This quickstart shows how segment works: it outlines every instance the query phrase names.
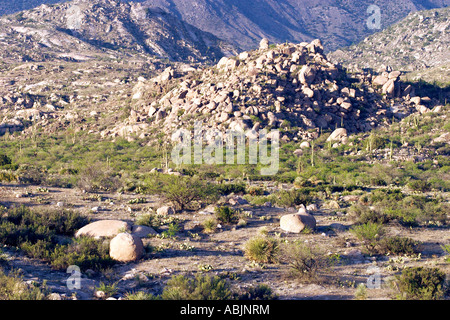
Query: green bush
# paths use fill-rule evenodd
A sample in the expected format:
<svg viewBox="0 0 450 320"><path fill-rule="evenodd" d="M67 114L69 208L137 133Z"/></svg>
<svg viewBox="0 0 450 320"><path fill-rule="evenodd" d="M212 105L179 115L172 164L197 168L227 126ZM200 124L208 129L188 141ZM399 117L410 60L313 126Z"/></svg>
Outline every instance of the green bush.
<svg viewBox="0 0 450 320"><path fill-rule="evenodd" d="M172 277L168 282L161 295L162 300L228 300L233 297L233 293L227 281L216 276L210 276L199 274L194 278L192 279L182 275Z"/></svg>
<svg viewBox="0 0 450 320"><path fill-rule="evenodd" d="M449 255L446 258L446 262L449 262L450 264L450 245L444 245L440 247L442 247L442 249Z"/></svg>
<svg viewBox="0 0 450 320"><path fill-rule="evenodd" d="M52 266L56 269L63 270L72 265L76 265L82 270L86 270L90 269L97 270L101 270L113 266L115 263L109 255L109 242L86 237L82 237L67 245L59 245L54 248L54 250L50 256L49 260Z"/></svg>
<svg viewBox="0 0 450 320"><path fill-rule="evenodd" d="M299 241L295 241L293 242L287 243L282 246L281 255L281 261L288 264L292 275L301 280L307 282L313 282L318 281L323 274L328 271L334 262L332 258L326 255L320 248L309 245Z"/></svg>
<svg viewBox="0 0 450 320"><path fill-rule="evenodd" d="M383 238L379 243L380 248L380 252L392 254L397 255L403 255L401 254L412 255L418 253L418 242L406 237L401 237L397 236L395 237L391 237Z"/></svg>
<svg viewBox="0 0 450 320"><path fill-rule="evenodd" d="M0 243L7 245L19 247L24 242L28 242L35 243L39 240L43 240L49 242L56 243L56 235L73 235L75 231L88 223L88 219L76 212L68 210L49 210L45 211L35 210L22 206L8 210L7 214L0 218Z"/></svg>
<svg viewBox="0 0 450 320"><path fill-rule="evenodd" d="M8 166L12 164L12 159L7 156L3 154L0 154L0 168L4 166Z"/></svg>
<svg viewBox="0 0 450 320"><path fill-rule="evenodd" d="M158 300L158 297L150 293L147 293L142 291L139 291L135 292L130 292L126 294L125 299L126 300L144 301L145 300Z"/></svg>
<svg viewBox="0 0 450 320"><path fill-rule="evenodd" d="M253 186L248 188L247 189L246 193L252 196L260 196L264 195L265 192L263 188Z"/></svg>
<svg viewBox="0 0 450 320"><path fill-rule="evenodd" d="M233 224L238 222L239 218L238 212L235 210L227 206L219 206L221 207L216 207L215 212L216 217L218 221L227 224Z"/></svg>
<svg viewBox="0 0 450 320"><path fill-rule="evenodd" d="M203 232L206 233L213 233L216 231L218 222L217 221L216 219L211 217L203 221L202 225L203 227Z"/></svg>
<svg viewBox="0 0 450 320"><path fill-rule="evenodd" d="M277 240L272 238L268 237L257 236L248 240L244 246L244 250L246 258L253 261L260 263L274 263L278 260L279 245Z"/></svg>
<svg viewBox="0 0 450 320"><path fill-rule="evenodd" d="M160 227L162 222L161 221L157 215L153 213L145 213L140 215L136 218L135 225L139 225L146 226L154 228L158 228Z"/></svg>
<svg viewBox="0 0 450 320"><path fill-rule="evenodd" d="M246 187L244 183L225 183L217 185L217 192L222 195L228 195L232 193L237 194L242 194L246 193Z"/></svg>
<svg viewBox="0 0 450 320"><path fill-rule="evenodd" d="M367 222L367 223L360 225L355 226L350 229L351 233L355 235L358 239L358 240L362 241L370 253L376 253L376 248L384 232L384 227L380 224L371 222Z"/></svg>
<svg viewBox="0 0 450 320"><path fill-rule="evenodd" d="M23 281L23 278L16 273L15 271L7 276L1 268L0 271L0 300L44 300L47 294L45 286L41 287L30 285Z"/></svg>
<svg viewBox="0 0 450 320"><path fill-rule="evenodd" d="M278 191L276 194L277 197L276 200L277 205L285 207L292 207L304 204L305 206L311 204L313 199L311 195L303 190L301 189L292 189L287 191L285 190Z"/></svg>
<svg viewBox="0 0 450 320"><path fill-rule="evenodd" d="M431 183L430 183L426 181L418 180L414 180L409 183L408 182L408 187L413 191L426 192L431 191Z"/></svg>
<svg viewBox="0 0 450 320"><path fill-rule="evenodd" d="M193 207L195 202L199 203L204 202L211 203L218 195L217 190L214 185L205 180L200 179L197 177L183 177L159 174L151 176L148 180L145 181L143 188L144 192L152 194L157 194L170 201L176 206L178 210L182 210Z"/></svg>
<svg viewBox="0 0 450 320"><path fill-rule="evenodd" d="M111 168L105 168L104 164L100 162L96 162L87 166L79 173L78 178L78 187L88 192L107 191L115 191L119 189L122 185L120 178Z"/></svg>
<svg viewBox="0 0 450 320"><path fill-rule="evenodd" d="M401 275L397 276L395 280L396 285L399 291L398 299L415 300L437 300L442 298L444 294L443 288L445 280L445 273L437 268L411 267L403 270Z"/></svg>
<svg viewBox="0 0 450 320"><path fill-rule="evenodd" d="M2 216L0 220L0 243L11 246L17 247L24 251L28 256L49 262L55 269L64 269L71 265L76 265L83 269L100 269L112 265L113 261L109 256L109 246L105 242L89 238L71 239L67 239L68 244L60 244L60 236L71 236L80 228L88 223L88 219L73 211L65 210L50 210L44 211L34 210L23 206L8 210L7 214Z"/></svg>
<svg viewBox="0 0 450 320"><path fill-rule="evenodd" d="M259 285L248 288L245 292L240 295L239 294L238 300L273 300L277 299L277 297L273 292L273 291L268 285L264 284L259 284Z"/></svg>
<svg viewBox="0 0 450 320"><path fill-rule="evenodd" d="M363 205L359 204L356 204L349 208L348 215L353 221L359 224L365 224L369 222L380 224L384 224L389 220L386 214L372 209L368 206Z"/></svg>
<svg viewBox="0 0 450 320"><path fill-rule="evenodd" d="M14 173L10 171L6 170L0 170L0 182L13 182L18 180L18 176Z"/></svg>

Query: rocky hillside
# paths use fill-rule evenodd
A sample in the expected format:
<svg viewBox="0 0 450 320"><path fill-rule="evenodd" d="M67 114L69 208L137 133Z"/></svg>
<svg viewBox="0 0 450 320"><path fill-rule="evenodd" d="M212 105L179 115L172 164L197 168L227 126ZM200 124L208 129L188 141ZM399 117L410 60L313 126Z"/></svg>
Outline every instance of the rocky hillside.
<svg viewBox="0 0 450 320"><path fill-rule="evenodd" d="M448 69L450 65L450 54L449 50L450 44L450 8L437 9L417 12L411 14L400 22L379 33L369 36L360 43L343 50L338 50L328 55L333 62L338 62L350 68L364 68L383 69L387 66L410 73L411 78L431 81L435 80L443 84L450 83L450 79Z"/></svg>
<svg viewBox="0 0 450 320"><path fill-rule="evenodd" d="M260 49L241 53L238 57L222 58L216 66L182 75L169 68L164 73L153 79L139 82L133 89L133 112L125 122L102 131L102 136L122 136L130 139L148 136L152 128L167 135L179 128L193 128L194 121L203 121L204 126L224 132L228 129L245 132L266 128L280 129L284 141L307 139L311 140L316 138L322 130L332 130L343 127L349 132L367 131L390 122L393 117L401 118L415 112L428 113L433 101L415 96L414 88L399 82L400 72L385 72L382 77L373 78L371 74L358 74L350 75L329 61L323 53L322 43L318 40L308 43L293 44L289 43L270 48L267 40L262 40Z"/></svg>
<svg viewBox="0 0 450 320"><path fill-rule="evenodd" d="M385 28L403 18L413 11L449 6L450 0L415 1L410 0L389 1L385 0L375 1L364 0L360 1L349 0L345 1L330 0L320 1L292 0L278 1L274 0L252 1L220 0L198 0L193 4L193 0L149 0L144 2L147 6L161 8L181 18L202 30L210 32L221 38L234 43L246 50L254 49L261 38L266 37L273 42L280 43L287 41L293 42L310 41L316 38L321 39L324 43L326 50L334 50L360 41L365 37L380 30L370 30L367 26L367 21L372 14L366 11L373 3L381 9L381 28Z"/></svg>
<svg viewBox="0 0 450 320"><path fill-rule="evenodd" d="M7 16L1 18L0 23L1 56L2 60L43 61L52 58L78 58L73 56L93 55L106 52L113 55L126 52L150 55L177 61L197 61L206 62L220 59L225 54L229 54L226 46L223 42L212 35L201 31L160 10L152 10L135 3L124 3L114 0L81 0L52 5L42 5L34 9Z"/></svg>
<svg viewBox="0 0 450 320"><path fill-rule="evenodd" d="M42 4L53 4L55 3L67 1L68 0L23 0L19 1L1 1L0 4L0 15L5 15L31 9L37 7Z"/></svg>

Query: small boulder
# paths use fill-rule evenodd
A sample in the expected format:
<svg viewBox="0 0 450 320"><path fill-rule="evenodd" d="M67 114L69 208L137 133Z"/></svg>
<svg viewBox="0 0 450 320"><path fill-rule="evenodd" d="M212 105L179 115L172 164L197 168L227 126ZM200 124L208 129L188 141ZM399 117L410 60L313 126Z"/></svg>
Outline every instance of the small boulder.
<svg viewBox="0 0 450 320"><path fill-rule="evenodd" d="M389 79L384 85L383 84L382 93L388 95L388 96L392 96L394 94L395 88L395 81L394 79Z"/></svg>
<svg viewBox="0 0 450 320"><path fill-rule="evenodd" d="M303 66L299 74L299 79L300 83L307 85L311 84L314 80L316 75L316 70L312 67L308 66L304 65L306 66Z"/></svg>
<svg viewBox="0 0 450 320"><path fill-rule="evenodd" d="M157 235L158 233L152 228L148 226L138 225L134 225L131 230L132 234L140 238L145 238L149 236L150 235Z"/></svg>
<svg viewBox="0 0 450 320"><path fill-rule="evenodd" d="M290 214L282 216L280 220L280 225L281 229L287 232L295 233L299 233L307 227L313 230L316 228L316 219L312 215L308 214L300 214Z"/></svg>
<svg viewBox="0 0 450 320"><path fill-rule="evenodd" d="M348 134L346 129L344 128L338 128L328 137L327 142L334 141L344 142L344 141L348 139Z"/></svg>
<svg viewBox="0 0 450 320"><path fill-rule="evenodd" d="M164 206L158 209L157 210L157 214L160 215L170 215L175 214L175 209L173 207L169 206Z"/></svg>
<svg viewBox="0 0 450 320"><path fill-rule="evenodd" d="M413 97L409 100L416 105L420 105L421 103L421 97L417 96L415 97Z"/></svg>
<svg viewBox="0 0 450 320"><path fill-rule="evenodd" d="M303 154L303 150L301 149L297 149L293 152L294 156L299 157L301 157Z"/></svg>
<svg viewBox="0 0 450 320"><path fill-rule="evenodd" d="M388 81L389 80L388 77L386 77L382 75L375 77L372 83L374 86L378 86L381 87L385 85Z"/></svg>
<svg viewBox="0 0 450 320"><path fill-rule="evenodd" d="M269 48L269 40L267 38L263 38L260 43L259 45L259 49L262 50L270 49Z"/></svg>
<svg viewBox="0 0 450 320"><path fill-rule="evenodd" d="M445 132L447 133L444 133L438 137L433 140L433 143L445 143L450 144L450 134L449 132Z"/></svg>
<svg viewBox="0 0 450 320"><path fill-rule="evenodd" d="M130 262L135 261L139 259L143 256L144 252L144 247L142 241L138 236L127 233L121 233L111 240L110 245L110 254L111 258L117 261L122 262Z"/></svg>
<svg viewBox="0 0 450 320"><path fill-rule="evenodd" d="M310 148L311 146L309 142L308 141L304 141L300 144L300 148L303 149Z"/></svg>

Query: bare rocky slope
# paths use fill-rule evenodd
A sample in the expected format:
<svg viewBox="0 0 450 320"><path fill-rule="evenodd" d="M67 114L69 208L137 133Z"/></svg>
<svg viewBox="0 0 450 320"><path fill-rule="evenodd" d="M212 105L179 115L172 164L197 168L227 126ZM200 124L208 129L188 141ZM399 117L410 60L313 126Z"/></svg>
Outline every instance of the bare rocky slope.
<svg viewBox="0 0 450 320"><path fill-rule="evenodd" d="M89 56L101 53L115 54L124 53L144 54L176 61L199 61L206 62L220 59L225 54L229 54L228 49L233 49L211 34L202 31L160 10L144 8L141 4L131 3L124 3L114 0L80 0L51 5L42 5L34 9L7 16L2 17L0 21L1 55L2 60L45 61L54 58L73 58L73 55L83 56L83 53Z"/></svg>
<svg viewBox="0 0 450 320"><path fill-rule="evenodd" d="M375 70L383 69L387 66L407 72L410 79L415 80L421 79L430 82L436 81L442 84L450 83L448 68L450 64L450 53L448 49L450 45L450 7L412 13L398 23L377 34L371 35L358 44L342 50L338 50L329 54L330 60L336 63L341 63L349 68L358 69L371 68Z"/></svg>

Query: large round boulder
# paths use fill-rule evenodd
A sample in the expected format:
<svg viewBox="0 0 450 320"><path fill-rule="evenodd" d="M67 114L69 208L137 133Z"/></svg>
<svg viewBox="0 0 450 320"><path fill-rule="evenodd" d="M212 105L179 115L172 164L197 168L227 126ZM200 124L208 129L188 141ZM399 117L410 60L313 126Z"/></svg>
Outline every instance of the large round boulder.
<svg viewBox="0 0 450 320"><path fill-rule="evenodd" d="M106 238L113 237L122 232L127 231L130 229L127 223L123 221L117 220L100 220L89 224L83 227L76 232L75 237L78 238L84 236L97 238Z"/></svg>
<svg viewBox="0 0 450 320"><path fill-rule="evenodd" d="M143 256L144 252L144 248L143 243L140 237L127 233L120 233L110 241L110 250L109 254L112 259L121 262L131 262L135 261L139 259Z"/></svg>
<svg viewBox="0 0 450 320"><path fill-rule="evenodd" d="M281 229L287 232L295 233L299 233L307 227L313 231L316 227L316 219L312 215L308 214L296 213L298 214L290 214L282 216L280 220L280 225Z"/></svg>

